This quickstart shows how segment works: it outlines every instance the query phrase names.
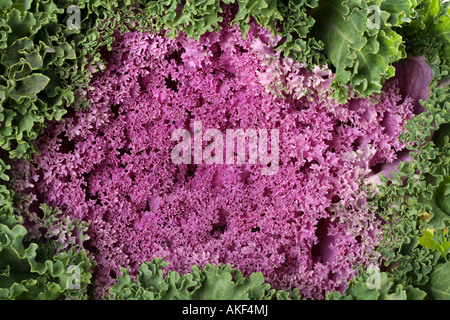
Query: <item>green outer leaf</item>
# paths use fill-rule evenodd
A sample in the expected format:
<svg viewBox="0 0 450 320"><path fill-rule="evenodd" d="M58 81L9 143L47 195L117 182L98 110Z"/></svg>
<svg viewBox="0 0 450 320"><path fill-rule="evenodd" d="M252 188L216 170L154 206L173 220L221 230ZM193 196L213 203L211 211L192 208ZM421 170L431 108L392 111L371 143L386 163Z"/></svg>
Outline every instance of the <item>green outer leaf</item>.
<svg viewBox="0 0 450 320"><path fill-rule="evenodd" d="M436 191L436 198L437 206L444 212L448 215L450 215L450 175L449 175L442 181ZM450 139L447 139L446 143L450 143Z"/></svg>
<svg viewBox="0 0 450 320"><path fill-rule="evenodd" d="M320 2L319 7L313 10L312 15L317 21L312 30L312 35L324 43L324 51L336 70L332 86L336 91L336 97L341 103L349 99L349 89L364 97L380 91L385 80L394 76L395 70L392 64L406 56L401 36L391 28L397 26L408 20L416 4L415 1L389 1L391 2L349 0L339 1L325 0ZM372 15L370 10L373 6L378 8L379 26L373 27L370 23ZM404 13L399 13L400 8Z"/></svg>
<svg viewBox="0 0 450 320"><path fill-rule="evenodd" d="M12 0L0 0L0 10L3 10L10 9L12 5Z"/></svg>
<svg viewBox="0 0 450 320"><path fill-rule="evenodd" d="M445 262L447 263L442 263L436 266L431 275L430 286L431 291L434 299L441 300L450 300L450 262Z"/></svg>
<svg viewBox="0 0 450 320"><path fill-rule="evenodd" d="M449 85L431 87L431 94L427 101L421 103L428 110L415 116L406 123L404 132L399 138L407 144L412 160L401 163L393 173L393 177L388 179L381 176L381 184L377 186L377 191L372 200L373 208L386 223L384 237L379 249L385 260L385 264L390 267L393 275L393 281L400 284L423 288L429 283L431 275L436 265L443 259L448 259L450 252L446 249L445 230L450 224L450 217L440 207L436 197L441 184L450 173L450 147L448 137L444 138L447 126L450 121ZM421 222L425 212L429 214L431 218ZM433 229L433 235L426 234L426 229ZM435 133L435 139L431 139Z"/></svg>
<svg viewBox="0 0 450 320"><path fill-rule="evenodd" d="M424 1L425 6L427 7L423 10L427 10L427 15L425 19L422 19L422 21L426 26L424 30L425 32L433 35L439 39L444 45L443 50L444 56L447 61L450 61L450 6L448 3L442 4L437 0L432 0L430 1Z"/></svg>
<svg viewBox="0 0 450 320"><path fill-rule="evenodd" d="M449 33L450 19L450 2L443 3L439 0L421 0L416 10L416 17L408 24L402 26L396 30L403 36L407 48L408 56L425 56L429 65L432 67L437 81L441 82L449 79L450 75L450 37Z"/></svg>
<svg viewBox="0 0 450 320"><path fill-rule="evenodd" d="M365 271L362 267L358 267L358 275L351 280L349 285L344 294L337 292L328 293L326 297L327 300L423 300L426 296L426 292L410 285L405 285L398 283L393 275L389 273L371 269Z"/></svg>
<svg viewBox="0 0 450 320"><path fill-rule="evenodd" d="M433 230L432 229L428 229L424 231L423 230L423 235L418 238L420 244L425 247L429 248L431 250L435 250L439 252L441 256L441 257L445 258L450 251L450 242L449 242L444 239L442 239L439 244L435 239L434 241L435 237Z"/></svg>
<svg viewBox="0 0 450 320"><path fill-rule="evenodd" d="M103 297L108 300L190 300L263 300L278 299L282 300L301 299L298 290L294 290L290 293L286 291L271 289L269 284L265 282L263 275L259 272L253 273L248 277L244 277L240 271L228 265L207 265L202 269L198 266L192 266L192 273L187 273L181 276L177 272L169 271L165 277L163 270L169 265L162 259L156 258L148 263L144 262L139 269L139 274L134 280L129 274L127 269L122 268L122 274L117 278L117 282L110 288L109 295Z"/></svg>
<svg viewBox="0 0 450 320"><path fill-rule="evenodd" d="M74 101L73 89L68 80L70 76L75 74L76 66L76 52L64 34L65 25L60 25L56 15L64 11L52 1L27 1L14 2L12 6L8 4L3 7L4 11L0 18L0 119L5 120L0 127L0 146L9 152L10 157L22 157L29 158L33 152L38 152L32 141L42 132L46 120L61 119L62 115L66 113L65 107Z"/></svg>
<svg viewBox="0 0 450 320"><path fill-rule="evenodd" d="M10 91L10 96L19 103L22 102L24 97L29 98L34 101L37 100L37 94L43 90L49 82L50 78L42 74L37 74L37 73L26 77L17 82L17 86Z"/></svg>

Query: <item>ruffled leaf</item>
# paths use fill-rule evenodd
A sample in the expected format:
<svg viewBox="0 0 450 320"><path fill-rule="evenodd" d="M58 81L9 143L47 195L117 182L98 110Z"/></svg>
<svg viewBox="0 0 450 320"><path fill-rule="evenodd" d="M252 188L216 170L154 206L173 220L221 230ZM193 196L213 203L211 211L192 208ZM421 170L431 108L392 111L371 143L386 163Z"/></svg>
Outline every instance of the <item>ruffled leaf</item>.
<svg viewBox="0 0 450 320"><path fill-rule="evenodd" d="M425 298L426 292L414 287L410 285L405 286L399 283L396 283L393 277L390 273L380 271L373 269L365 271L361 268L359 268L359 275L352 279L344 294L337 292L329 293L327 296L327 300L421 300Z"/></svg>
<svg viewBox="0 0 450 320"><path fill-rule="evenodd" d="M436 266L431 275L430 288L434 299L439 300L450 300L450 262L445 262L447 263L442 263Z"/></svg>
<svg viewBox="0 0 450 320"><path fill-rule="evenodd" d="M240 271L228 265L208 265L202 269L197 266L192 266L192 273L187 273L181 276L177 272L169 271L165 277L163 270L169 265L162 259L156 258L149 263L143 263L139 269L138 277L131 277L126 269L122 268L122 275L117 278L117 282L111 287L105 299L122 300L211 300L256 300L283 299L300 299L297 289L290 293L280 290L271 289L269 284L265 282L264 278L261 273L253 273L248 277L244 277Z"/></svg>
<svg viewBox="0 0 450 320"><path fill-rule="evenodd" d="M415 1L396 1L392 2L372 1L367 2L356 0L337 1L321 1L319 6L311 14L317 21L312 31L313 36L324 43L324 51L336 70L336 75L331 86L337 90L336 96L341 103L349 98L348 92L351 90L364 97L380 91L385 80L395 75L395 70L392 64L396 61L407 57L402 42L402 37L393 30L393 26L399 26L410 17L415 6Z"/></svg>

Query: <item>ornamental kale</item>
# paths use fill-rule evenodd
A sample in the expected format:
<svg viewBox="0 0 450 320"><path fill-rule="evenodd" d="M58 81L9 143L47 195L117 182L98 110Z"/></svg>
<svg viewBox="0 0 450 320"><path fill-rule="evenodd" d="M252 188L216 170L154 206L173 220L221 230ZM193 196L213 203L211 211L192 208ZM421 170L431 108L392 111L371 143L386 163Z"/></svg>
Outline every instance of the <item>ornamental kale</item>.
<svg viewBox="0 0 450 320"><path fill-rule="evenodd" d="M203 269L193 265L191 272L181 275L174 271L170 271L165 275L164 269L170 264L161 259L156 258L149 263L144 263L140 266L138 275L135 280L128 274L128 270L122 268L122 275L118 277L118 281L110 289L106 299L123 300L205 300L269 300L275 297L280 300L292 299L299 300L298 290L294 290L291 294L286 291L271 289L269 284L264 282L264 276L259 272L253 273L248 277L244 277L240 270L234 269L229 265L208 265Z"/></svg>
<svg viewBox="0 0 450 320"><path fill-rule="evenodd" d="M76 4L80 12L80 23L75 29L68 25L69 0L0 0L0 299L10 299L448 299L450 201L449 34L449 5L435 0L382 1L252 0L195 1L167 0L81 0ZM232 130L249 133L243 154L219 140ZM252 132L259 132L259 150L251 149ZM178 146L183 146L183 159L178 164L173 158ZM251 162L252 154L263 155L272 162ZM70 285L74 266L79 277L76 290ZM210 155L209 161L197 161L198 150ZM184 130L184 141L174 139L176 130ZM261 130L271 132L263 142ZM184 156L193 153L194 162Z"/></svg>
<svg viewBox="0 0 450 320"><path fill-rule="evenodd" d="M89 247L98 264L94 280L97 297L104 296L123 266L134 276L142 262L161 257L170 263L171 270L186 274L193 265L231 264L246 275L261 271L267 282L279 291L297 289L305 298L324 298L324 292L345 290L348 281L356 272L356 265L377 261L376 247L380 240L380 223L367 204L362 181L375 165L394 161L405 146L398 138L407 119L413 116L413 99L401 97L395 80L386 83L383 92L372 99L358 98L341 105L333 101L326 90L329 74L325 69L310 71L291 61L271 61L277 54L270 45L270 32L253 23L244 39L236 26L230 27L231 14L227 12L220 32L207 32L196 41L180 34L172 40L162 35L137 32L117 34L111 52L104 52L105 71L94 76L89 95L90 107L73 111L60 122L52 122L36 143L42 154L28 162L14 163L15 192L32 194L50 206L60 208L65 214L88 223ZM194 121L202 121L203 126L224 132L228 129L277 128L280 132L280 168L275 176L261 176L259 165L197 164L173 164L170 153L176 143L169 138L175 129L184 128L193 133ZM276 79L277 70L290 65L288 76L278 78L287 87L296 87L295 91L280 98L267 91L268 79ZM260 67L270 63L274 69Z"/></svg>

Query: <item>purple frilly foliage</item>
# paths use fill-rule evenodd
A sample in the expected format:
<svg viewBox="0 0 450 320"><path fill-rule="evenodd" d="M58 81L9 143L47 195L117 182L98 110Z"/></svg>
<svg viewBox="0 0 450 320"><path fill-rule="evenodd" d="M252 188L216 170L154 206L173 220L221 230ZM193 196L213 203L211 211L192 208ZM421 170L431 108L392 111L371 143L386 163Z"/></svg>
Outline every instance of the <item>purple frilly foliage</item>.
<svg viewBox="0 0 450 320"><path fill-rule="evenodd" d="M371 99L353 99L341 106L332 100L327 90L332 77L331 70L319 67L308 73L303 65L281 57L272 49L275 42L269 32L254 25L244 39L236 26L230 28L228 19L224 19L222 31L204 34L198 42L180 35L172 40L165 36L135 32L118 36L111 52L105 50L106 69L94 77L89 95L90 107L74 111L59 122L49 123L45 132L36 142L42 153L27 163L15 163L15 189L24 192L71 217L88 223L86 247L97 262L94 279L96 297L103 297L122 267L128 267L133 275L142 262L161 257L170 263L169 269L182 273L191 271L193 265L228 263L248 274L259 270L273 287L287 290L298 288L303 297L321 299L326 292L345 289L359 264L375 263L379 257L376 248L382 236L379 220L366 203L367 189L360 187L377 166L395 161L398 153L405 147L398 139L404 124L413 114L413 101L400 95L396 80L387 81L382 92ZM280 134L280 167L275 175L261 175L260 165L194 164L173 164L170 153L176 142L170 140L174 129L187 128L192 132L194 121L202 121L203 129L278 129ZM37 214L39 209L29 205L30 215Z"/></svg>

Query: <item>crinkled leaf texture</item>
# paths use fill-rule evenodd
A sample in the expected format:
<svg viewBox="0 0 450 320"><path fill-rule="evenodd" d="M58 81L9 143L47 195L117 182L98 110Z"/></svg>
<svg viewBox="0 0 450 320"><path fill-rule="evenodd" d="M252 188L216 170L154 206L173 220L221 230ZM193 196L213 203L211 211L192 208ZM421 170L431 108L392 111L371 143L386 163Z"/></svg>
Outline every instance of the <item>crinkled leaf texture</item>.
<svg viewBox="0 0 450 320"><path fill-rule="evenodd" d="M65 252L47 258L43 247L34 242L29 241L26 228L21 224L22 220L14 214L12 207L12 193L8 192L1 188L2 199L0 209L0 299L12 300L17 299L21 300L30 299L47 300L77 298L81 300L87 298L87 286L90 282L91 274L89 269L94 265L84 250L77 250L73 247ZM3 170L5 168L4 163L0 162Z"/></svg>
<svg viewBox="0 0 450 320"><path fill-rule="evenodd" d="M450 2L442 2L439 0L421 0L416 9L416 14L417 18L397 29L404 39L407 53L409 57L418 56L425 56L427 62L433 70L436 83L448 81L450 76L450 39L449 35L450 15Z"/></svg>
<svg viewBox="0 0 450 320"><path fill-rule="evenodd" d="M232 23L233 24L237 23L242 31L244 36L249 31L250 27L249 22L253 19L260 25L269 29L273 35L278 37L279 43L276 49L286 57L290 57L296 61L306 63L310 69L317 65L322 65L329 61L322 53L323 43L311 36L310 31L316 20L308 13L311 9L315 8L319 5L319 1L315 0L287 1L261 0L238 0L239 9Z"/></svg>
<svg viewBox="0 0 450 320"><path fill-rule="evenodd" d="M5 13L0 20L0 122L0 145L14 157L27 157L36 150L32 143L48 120L60 120L66 111L65 107L74 101L74 90L85 90L92 73L103 68L98 49L102 46L111 48L113 30L124 31L133 24L134 19L141 14L140 26L158 25L173 35L178 29L195 38L208 31L216 30L220 20L221 7L219 1L137 1L141 11L126 10L132 1L116 1L82 0L77 3L83 10L82 31L68 30L56 17L69 5L64 1L18 1L0 1L0 10ZM347 84L357 92L366 96L379 90L383 81L393 75L392 63L405 56L398 28L410 19L416 1L343 1L328 11L329 1L292 1L250 0L237 2L239 7L236 19L244 33L251 18L275 31L277 25L283 40L279 46L286 54L302 62L317 63L323 62L323 55L319 53L322 47L337 70L333 84L340 99L347 98ZM411 123L410 132L420 133L419 144L414 147L413 161L400 167L389 193L381 187L381 192L393 201L384 203L386 221L396 221L399 216L405 219L392 229L403 238L393 246L399 249L396 256L391 256L391 262L399 262L394 277L409 277L415 285L426 283L430 272L437 263L439 253L421 245L417 238L424 227L417 221L426 209L431 213L431 219L425 225L433 228L438 236L433 240L438 244L448 222L447 201L448 153L448 140L444 123L448 123L448 89L433 94L427 106L428 112ZM33 298L52 299L74 294L65 289L69 262L78 264L85 272L89 264L85 258L74 258L72 251L42 260L36 242L28 243L26 231L13 213L11 202L13 192L3 183L0 187L0 257L0 296L7 298ZM244 281L237 271L212 266L203 271L195 268L191 276L177 276L173 273L164 279L157 271L163 269L159 266L142 266L140 283L125 284L128 280L121 279L123 286L117 289L118 297L160 298L215 297L219 294L243 298L268 298L272 293L257 274ZM427 39L436 39L434 48L442 46L444 54L427 55L427 63L439 61L439 73L445 76L445 58L448 62L448 18L439 7L438 1L421 1L425 19L417 20ZM421 292L407 287L395 286L383 280L383 288L375 293L360 285L350 289L353 296L379 298L404 298L421 297ZM379 6L381 29L370 28L367 23L370 5ZM7 181L6 164L1 160L0 178ZM437 130L433 141L421 148L434 130ZM432 272L433 279L438 279L443 266ZM313 38L309 32L313 24L317 27ZM83 272L83 285L88 282L89 275ZM277 298L288 297L288 293L277 293ZM312 18L308 12L317 6ZM61 223L70 231L73 225ZM80 87L71 87L69 79ZM407 180L407 189L399 188ZM43 223L59 223L52 220ZM224 4L236 3L228 0ZM230 273L235 277L231 282Z"/></svg>
<svg viewBox="0 0 450 320"><path fill-rule="evenodd" d="M0 146L5 150L10 150L10 157L28 157L33 152L37 151L32 142L42 131L45 121L58 120L66 113L65 107L73 102L74 98L69 77L75 68L76 58L75 52L72 46L68 41L66 27L58 22L56 16L65 10L59 8L52 2L48 3L36 1L26 3L26 7L18 8L10 2L3 3L0 21L0 119Z"/></svg>
<svg viewBox="0 0 450 320"><path fill-rule="evenodd" d="M353 278L346 291L343 295L338 292L334 292L327 295L327 300L421 300L426 296L426 292L423 291L410 285L405 286L394 282L392 274L385 272L381 272L375 269L364 271L360 268L358 277Z"/></svg>
<svg viewBox="0 0 450 320"><path fill-rule="evenodd" d="M415 0L409 1L398 0L389 2L375 0L371 1L351 0L337 1L328 0L320 2L319 6L312 12L312 16L317 20L312 30L312 35L324 43L324 51L337 71L332 85L336 90L336 98L342 102L349 99L348 93L350 89L358 94L366 97L380 91L385 80L394 76L395 70L392 63L406 57L402 37L392 29L409 20L414 11L416 4Z"/></svg>
<svg viewBox="0 0 450 320"><path fill-rule="evenodd" d="M450 215L450 176L447 176L440 184L437 190L436 191L436 199L437 205L442 211L448 215ZM446 143L449 143L448 139L447 139Z"/></svg>
<svg viewBox="0 0 450 320"><path fill-rule="evenodd" d="M384 240L380 250L386 258L386 264L391 266L395 279L401 283L409 283L415 286L424 286L429 282L431 273L436 265L443 259L447 259L449 254L445 244L448 240L447 228L450 224L450 215L446 212L447 192L447 178L450 174L450 140L448 126L450 118L449 85L432 88L430 97L422 103L426 111L415 116L405 125L406 131L400 138L406 142L409 155L408 161L401 162L399 166L392 172L389 178L382 177L376 198L373 203L377 205L381 217L387 222ZM426 230L432 230L431 234Z"/></svg>
<svg viewBox="0 0 450 320"><path fill-rule="evenodd" d="M273 287L289 290L296 284L304 297L322 297L324 290L344 289L344 280L353 276L356 264L378 257L369 253L378 242L377 218L366 210L360 179L372 164L395 160L395 151L404 148L397 140L404 120L411 115L412 103L399 95L395 82L388 83L378 102L370 99L356 99L345 105L330 104L326 98L309 100L307 96L282 100L266 92L261 80L266 80L267 70L260 69L261 51L268 49L260 43L267 33L254 27L253 33L244 40L237 26L204 36L199 43L181 36L177 39L137 32L126 33L113 44L114 54L108 54L108 66L105 72L95 77L91 108L80 110L48 128L37 144L43 153L30 161L28 168L17 166L16 172L28 173L23 184L27 189L35 187L35 194L64 209L66 214L90 222L91 249L99 264L96 280L98 292L102 293L122 266L135 272L142 261L162 256L172 263L172 270L183 273L195 265L230 263L246 274L259 270ZM173 129L192 125L192 116L224 131L239 125L246 129L254 126L279 128L283 136L281 158L285 164L276 177L260 177L259 166L178 166L171 162L170 154L173 142L168 141ZM306 88L310 97L317 89L324 95L322 73L310 73L295 65L283 81L298 84L296 94Z"/></svg>
<svg viewBox="0 0 450 320"><path fill-rule="evenodd" d="M430 99L426 101L424 106L428 111L420 115L416 121L412 122L409 128L409 133L415 131L418 136L414 148L419 151L414 157L421 166L421 175L420 179L425 183L426 189L421 192L417 191L419 201L430 214L431 218L429 222L430 226L442 232L446 227L450 225L450 215L447 211L446 203L448 198L448 188L447 179L450 174L450 131L448 130L450 122L450 118L449 85L435 89ZM423 143L429 140L430 135L434 138L423 146ZM420 190L421 185L415 187Z"/></svg>
<svg viewBox="0 0 450 320"><path fill-rule="evenodd" d="M192 272L181 275L174 271L170 271L165 274L164 268L170 265L162 259L156 258L149 263L143 263L139 269L139 274L134 278L130 276L127 269L122 268L122 275L118 277L117 282L110 289L105 299L122 300L255 300L284 299L300 299L297 289L290 293L285 291L272 289L269 284L265 282L262 273L253 273L248 277L244 277L240 271L228 265L208 265L202 269L197 266L192 266Z"/></svg>
<svg viewBox="0 0 450 320"><path fill-rule="evenodd" d="M447 241L444 236L442 240L441 240L439 244L433 239L434 237L434 229L426 229L418 239L419 239L419 243L423 246L429 248L429 249L439 251L442 257L445 258L448 253L450 249L450 242Z"/></svg>
<svg viewBox="0 0 450 320"><path fill-rule="evenodd" d="M223 9L226 4L234 7L235 14L231 24L237 24L244 36L250 31L250 21L255 21L261 26L268 28L273 36L277 36L280 41L277 50L299 62L306 63L312 68L317 64L323 65L328 61L321 51L323 47L322 43L308 34L315 21L309 14L309 10L318 6L318 0L285 1L267 0L228 0L218 1L214 0L204 1L195 1L191 0L185 1L169 0L155 1L139 0L140 9L136 17L139 21L137 25L145 29L151 28L157 31L166 30L171 38L178 36L181 31L191 38L198 39L207 32L220 30L220 24L223 20Z"/></svg>

